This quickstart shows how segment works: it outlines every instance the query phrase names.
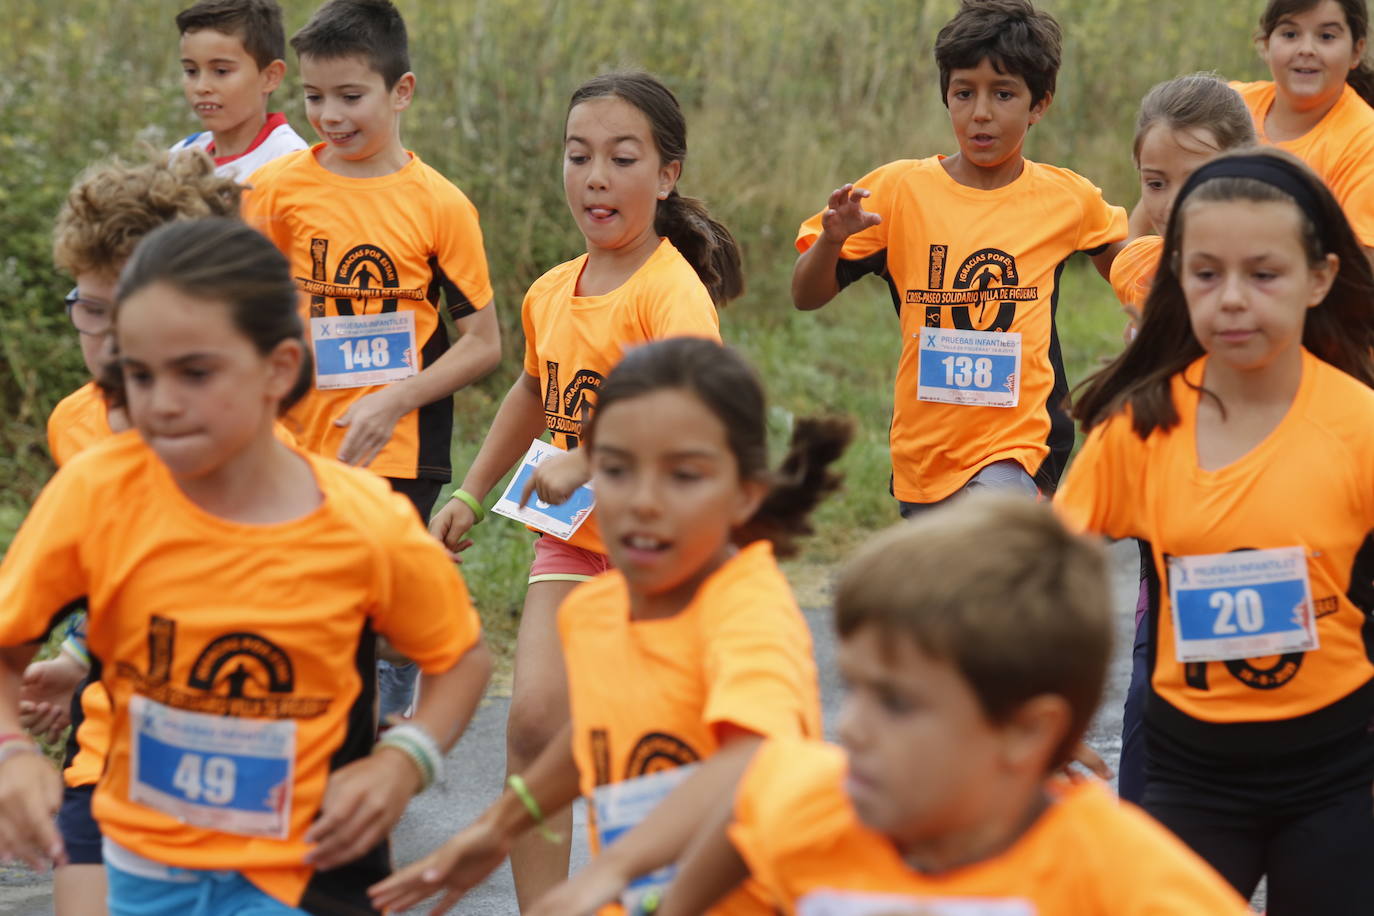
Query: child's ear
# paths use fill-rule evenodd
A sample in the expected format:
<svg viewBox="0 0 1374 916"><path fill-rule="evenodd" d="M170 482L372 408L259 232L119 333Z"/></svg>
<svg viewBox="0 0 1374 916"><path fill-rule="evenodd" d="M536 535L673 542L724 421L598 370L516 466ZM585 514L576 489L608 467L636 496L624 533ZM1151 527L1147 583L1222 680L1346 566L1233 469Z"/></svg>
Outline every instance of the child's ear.
<svg viewBox="0 0 1374 916"><path fill-rule="evenodd" d="M767 481L754 478L742 481L740 485L740 497L732 521L732 527L742 526L754 517L762 503L769 493L770 485Z"/></svg>
<svg viewBox="0 0 1374 916"><path fill-rule="evenodd" d="M275 91L283 81L286 70L286 62L281 59L275 59L260 71L260 76L262 83L262 90L264 94L269 94Z"/></svg>
<svg viewBox="0 0 1374 916"><path fill-rule="evenodd" d="M1033 125L1041 119L1052 103L1053 93L1046 92L1039 101L1032 105L1029 114L1029 124Z"/></svg>
<svg viewBox="0 0 1374 916"><path fill-rule="evenodd" d="M1003 760L1009 767L1019 770L1032 770L1039 774L1048 771L1053 761L1053 756L1062 743L1072 721L1072 710L1066 698L1055 694L1040 694L1022 703L1003 726Z"/></svg>
<svg viewBox="0 0 1374 916"><path fill-rule="evenodd" d="M278 342L266 358L268 375L267 394L275 400L282 400L294 388L299 378L304 357L304 345L300 339L288 337Z"/></svg>
<svg viewBox="0 0 1374 916"><path fill-rule="evenodd" d="M1326 297L1339 273L1340 258L1332 251L1326 255L1324 259L1311 269L1311 284L1308 305L1309 309L1319 305Z"/></svg>
<svg viewBox="0 0 1374 916"><path fill-rule="evenodd" d="M415 77L413 72L407 72L401 76L391 90L392 101L394 110L398 112L403 111L408 108L413 100L415 85Z"/></svg>
<svg viewBox="0 0 1374 916"><path fill-rule="evenodd" d="M662 165L659 174L659 199L664 199L675 187L681 173L682 161L675 160Z"/></svg>

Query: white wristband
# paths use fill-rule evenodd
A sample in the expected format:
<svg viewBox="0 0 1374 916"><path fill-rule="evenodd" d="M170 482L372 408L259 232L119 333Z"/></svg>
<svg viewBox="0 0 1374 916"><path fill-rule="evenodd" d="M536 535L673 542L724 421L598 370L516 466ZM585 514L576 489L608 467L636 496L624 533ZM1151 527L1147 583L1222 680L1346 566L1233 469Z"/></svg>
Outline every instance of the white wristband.
<svg viewBox="0 0 1374 916"><path fill-rule="evenodd" d="M436 742L426 729L412 721L390 727L378 742L376 747L391 747L400 751L410 758L420 772L422 784L420 791L423 791L442 778L443 766L443 756Z"/></svg>

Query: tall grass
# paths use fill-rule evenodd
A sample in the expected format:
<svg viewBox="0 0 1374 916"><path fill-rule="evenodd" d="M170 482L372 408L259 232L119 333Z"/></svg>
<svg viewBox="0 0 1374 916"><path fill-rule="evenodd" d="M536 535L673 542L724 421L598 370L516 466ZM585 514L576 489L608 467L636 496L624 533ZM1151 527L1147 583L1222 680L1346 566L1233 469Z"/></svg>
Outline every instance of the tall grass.
<svg viewBox="0 0 1374 916"><path fill-rule="evenodd" d="M506 361L493 377L459 398L455 467L465 467L517 367L521 344L517 309L525 287L545 269L582 251L562 197L559 160L566 98L579 82L610 67L644 67L664 76L686 107L691 129L683 192L704 197L743 243L750 291L723 314L724 333L756 361L770 386L780 433L793 415L830 411L852 412L862 423L861 439L846 460L850 489L823 510L817 550L829 551L894 516L887 492L886 430L897 347L894 318L880 283L864 284L819 314L795 315L787 291L796 225L821 205L828 190L886 160L954 150L931 52L936 32L957 7L952 0L854 0L838 4L800 4L771 0L626 0L598 3L534 0L399 0L410 25L418 96L402 127L406 144L463 188L480 208L505 334ZM79 354L58 302L66 283L50 266L47 235L65 189L86 164L145 140L162 146L197 128L180 95L173 0L51 0L8 5L0 53L0 542L50 472L42 426L54 402L83 381ZM1203 68L1246 79L1264 75L1249 43L1260 0L1195 3L1188 0L1057 0L1045 3L1065 28L1064 62L1053 107L1027 140L1028 156L1075 169L1099 183L1113 201L1129 206L1136 197L1129 148L1135 106L1153 82ZM1107 285L1081 268L1066 273L1064 337L1074 376L1118 345L1119 324ZM480 600L492 607L518 603L523 537L493 522L469 562ZM292 59L291 73L275 101L307 135ZM288 31L304 23L313 4L284 0Z"/></svg>

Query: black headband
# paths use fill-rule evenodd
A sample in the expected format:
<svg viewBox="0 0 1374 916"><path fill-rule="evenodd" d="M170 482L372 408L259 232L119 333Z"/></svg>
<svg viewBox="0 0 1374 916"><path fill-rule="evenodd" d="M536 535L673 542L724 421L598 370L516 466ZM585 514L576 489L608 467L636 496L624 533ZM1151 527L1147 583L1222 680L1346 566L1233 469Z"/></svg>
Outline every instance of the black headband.
<svg viewBox="0 0 1374 916"><path fill-rule="evenodd" d="M1312 187L1310 173L1303 167L1276 156L1260 154L1250 154L1224 157L1210 161L1199 168L1188 178L1175 200L1171 220L1175 218L1179 209L1188 196L1202 184L1210 180L1220 178L1248 178L1273 186L1291 197L1315 227L1325 247L1329 249L1327 228L1324 224L1322 201Z"/></svg>

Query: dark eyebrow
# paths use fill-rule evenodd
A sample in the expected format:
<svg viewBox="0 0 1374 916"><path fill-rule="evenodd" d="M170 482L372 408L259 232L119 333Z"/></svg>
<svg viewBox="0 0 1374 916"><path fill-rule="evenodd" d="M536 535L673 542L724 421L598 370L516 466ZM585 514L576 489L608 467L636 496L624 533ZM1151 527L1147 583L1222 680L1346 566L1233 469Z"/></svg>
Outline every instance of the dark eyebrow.
<svg viewBox="0 0 1374 916"><path fill-rule="evenodd" d="M641 144L643 143L642 139L633 135L626 135L612 138L612 142L616 143L629 141ZM569 135L565 137L565 143L572 142L577 142L586 145L591 145L586 139L575 135Z"/></svg>
<svg viewBox="0 0 1374 916"><path fill-rule="evenodd" d="M216 355L212 353L194 352L174 358L167 363L171 367L180 368L204 360L213 360ZM136 359L124 355L117 360L121 366L147 368L146 364Z"/></svg>

